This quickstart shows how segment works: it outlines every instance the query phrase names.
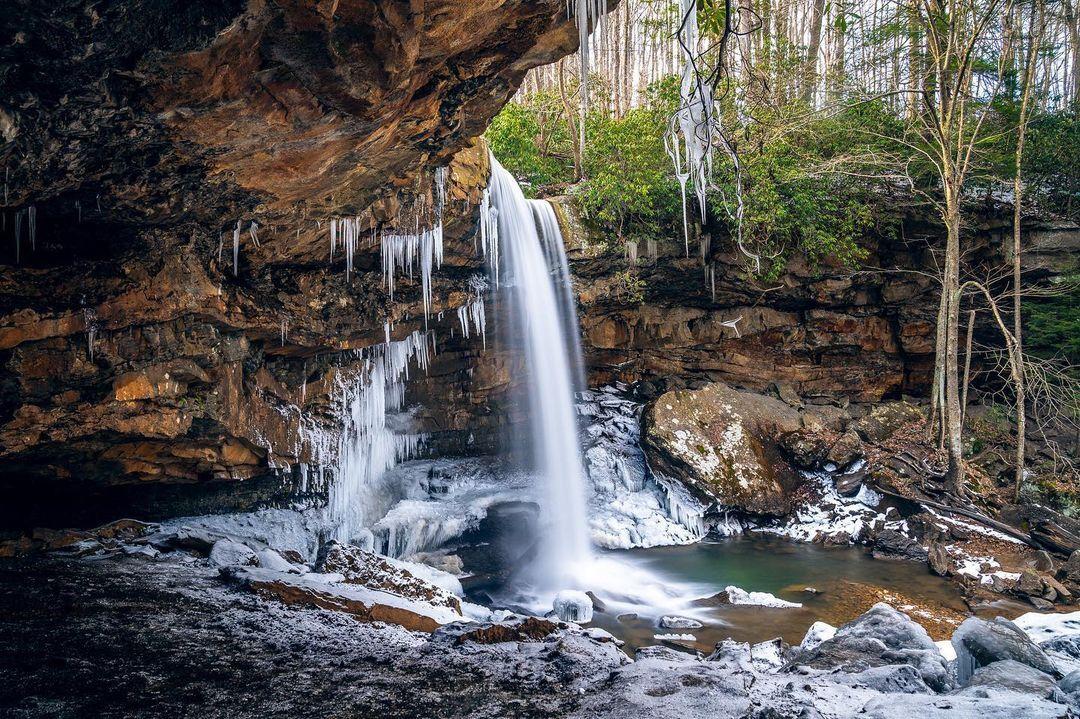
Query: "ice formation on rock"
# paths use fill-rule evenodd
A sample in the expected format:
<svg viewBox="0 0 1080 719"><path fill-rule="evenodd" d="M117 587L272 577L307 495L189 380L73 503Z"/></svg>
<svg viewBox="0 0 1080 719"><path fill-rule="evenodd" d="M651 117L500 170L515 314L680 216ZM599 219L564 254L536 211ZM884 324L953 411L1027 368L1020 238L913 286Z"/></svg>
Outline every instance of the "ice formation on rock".
<svg viewBox="0 0 1080 719"><path fill-rule="evenodd" d="M88 356L91 362L94 362L95 342L99 327L95 310L92 308L88 307L83 309L84 323L87 334L87 344Z"/></svg>
<svg viewBox="0 0 1080 719"><path fill-rule="evenodd" d="M233 273L234 277L238 277L239 245L240 247L240 231L241 221L237 220L232 239L233 265Z"/></svg>
<svg viewBox="0 0 1080 719"><path fill-rule="evenodd" d="M360 245L362 234L364 227L364 222L360 216L354 217L330 218L329 223L330 249L330 261L333 262L333 257L338 245L341 245L345 255L346 275L346 281L348 282L353 272L355 254Z"/></svg>
<svg viewBox="0 0 1080 719"><path fill-rule="evenodd" d="M429 316L432 303L431 278L433 269L442 265L443 257L443 239L442 226L439 224L431 228L408 233L384 232L381 237L381 246L382 266L385 285L392 302L395 288L395 276L400 271L411 279L416 271L420 273L425 317Z"/></svg>
<svg viewBox="0 0 1080 719"><path fill-rule="evenodd" d="M892 519L877 509L882 499L874 491L864 486L855 497L845 498L837 492L833 473L827 472L803 472L804 476L810 484L816 488L818 497L816 501L799 507L783 525L759 527L755 531L781 535L797 541L813 542L828 536L833 542L842 538L851 543L858 541L871 523L880 520L887 529L903 529L900 519ZM863 465L861 459L848 472L859 471Z"/></svg>
<svg viewBox="0 0 1080 719"><path fill-rule="evenodd" d="M479 212L479 230L478 234L483 255L488 264L488 270L492 278L494 287L499 287L499 245L498 210L491 205L490 188L485 188L482 194Z"/></svg>
<svg viewBox="0 0 1080 719"><path fill-rule="evenodd" d="M313 462L320 470L325 469L331 477L328 510L335 538L350 541L356 533L386 512L394 498L388 495L380 481L384 473L400 461L414 455L424 438L399 425L411 364L426 371L430 355L429 334L417 330L402 340L383 343L361 352L362 368L356 376L338 378L338 412L344 424L341 432L311 428L305 436Z"/></svg>
<svg viewBox="0 0 1080 719"><path fill-rule="evenodd" d="M582 623L592 622L593 612L593 606L591 598L583 592L574 590L564 590L557 593L553 601L553 610L560 620L569 622Z"/></svg>
<svg viewBox="0 0 1080 719"><path fill-rule="evenodd" d="M486 313L484 301L484 294L487 288L487 281L481 276L474 276L469 282L475 296L465 304L457 307L457 314L463 337L467 339L474 334L481 336L483 348L486 348Z"/></svg>
<svg viewBox="0 0 1080 719"><path fill-rule="evenodd" d="M706 530L704 522L705 507L688 493L680 484L650 472L640 445L640 416L642 405L625 397L624 390L617 386L608 386L598 390L581 392L578 413L589 421L584 429L585 461L589 479L589 519L592 542L606 548L629 548L692 543L704 537Z"/></svg>

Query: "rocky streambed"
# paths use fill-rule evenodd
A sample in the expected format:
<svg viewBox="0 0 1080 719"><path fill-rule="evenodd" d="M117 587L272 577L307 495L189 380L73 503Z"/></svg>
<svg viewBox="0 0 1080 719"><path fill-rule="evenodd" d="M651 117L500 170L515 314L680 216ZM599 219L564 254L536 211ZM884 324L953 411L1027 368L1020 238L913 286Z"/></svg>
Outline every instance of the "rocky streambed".
<svg viewBox="0 0 1080 719"><path fill-rule="evenodd" d="M506 615L448 621L439 612L457 613L445 590L400 568L364 565L364 552L336 544L337 559L324 556L314 568L278 553L238 549L220 538L203 557L206 537L151 534L152 541L104 539L97 550L78 558L90 545L73 543L65 551L0 562L0 715L16 717L264 717L268 716L403 717L763 717L975 717L1072 717L1080 675L1071 673L1080 640L1080 618L1063 615L1010 622L969 619L950 645L962 658L951 662L919 624L882 603L837 630L817 624L796 647L779 639L754 645L726 640L706 655L660 646L640 649L632 660L606 632L548 619ZM348 607L313 604L317 573L338 568L338 577L321 581L328 596L344 597L346 583L361 594L386 593L443 617L434 625L410 631L389 618L380 621ZM309 595L259 592L258 581L312 589Z"/></svg>

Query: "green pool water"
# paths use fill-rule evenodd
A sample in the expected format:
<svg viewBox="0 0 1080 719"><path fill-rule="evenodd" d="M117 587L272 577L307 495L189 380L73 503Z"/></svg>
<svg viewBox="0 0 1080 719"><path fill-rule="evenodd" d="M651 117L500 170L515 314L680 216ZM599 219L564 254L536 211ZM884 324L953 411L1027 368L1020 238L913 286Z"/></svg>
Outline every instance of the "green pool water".
<svg viewBox="0 0 1080 719"><path fill-rule="evenodd" d="M837 626L856 617L881 598L903 609L925 626L936 640L948 637L952 627L969 612L955 584L930 573L925 563L876 560L862 547L826 547L764 536L702 542L693 545L610 552L612 556L632 563L700 598L692 604L699 609L695 618L706 626L696 629L660 629L655 618L614 611L596 613L594 623L626 641L629 649L657 643L654 634L692 633L694 640L677 640L676 644L707 653L724 638L753 642L779 637L797 644L814 621L821 620ZM781 599L802 604L798 609L722 604L703 598L720 593L730 584L747 591L767 592Z"/></svg>

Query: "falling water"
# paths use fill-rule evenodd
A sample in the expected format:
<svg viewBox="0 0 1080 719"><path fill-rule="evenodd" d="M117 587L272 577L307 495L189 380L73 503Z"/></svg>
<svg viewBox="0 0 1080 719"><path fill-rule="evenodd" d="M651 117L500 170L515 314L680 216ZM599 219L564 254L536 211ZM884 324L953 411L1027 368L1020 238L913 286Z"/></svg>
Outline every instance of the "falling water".
<svg viewBox="0 0 1080 719"><path fill-rule="evenodd" d="M528 383L529 417L533 460L543 480L547 534L539 541L536 582L551 591L580 584L581 573L593 556L588 536L584 470L572 397L582 364L575 309L568 288L568 271L558 226L549 203L526 200L515 179L492 157L490 204L496 210L501 261L499 291L507 301L507 327L522 346L530 378Z"/></svg>

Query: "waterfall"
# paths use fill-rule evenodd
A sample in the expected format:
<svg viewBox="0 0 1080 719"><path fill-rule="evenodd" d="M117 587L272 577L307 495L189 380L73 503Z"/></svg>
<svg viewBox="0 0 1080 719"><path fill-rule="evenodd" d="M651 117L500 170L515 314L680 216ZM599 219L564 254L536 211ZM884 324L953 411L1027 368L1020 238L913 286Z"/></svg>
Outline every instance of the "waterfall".
<svg viewBox="0 0 1080 719"><path fill-rule="evenodd" d="M530 438L532 458L543 485L545 532L538 545L535 581L547 591L578 585L581 571L592 559L586 507L585 475L573 401L582 380L582 360L575 306L569 284L569 273L561 235L553 210L546 201L527 201L515 179L491 156L490 202L497 220L499 267L490 266L500 304L501 318L511 340L523 350L528 373L528 428L522 432Z"/></svg>

